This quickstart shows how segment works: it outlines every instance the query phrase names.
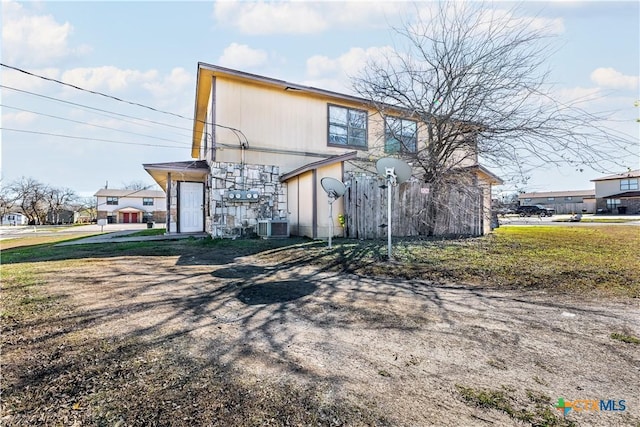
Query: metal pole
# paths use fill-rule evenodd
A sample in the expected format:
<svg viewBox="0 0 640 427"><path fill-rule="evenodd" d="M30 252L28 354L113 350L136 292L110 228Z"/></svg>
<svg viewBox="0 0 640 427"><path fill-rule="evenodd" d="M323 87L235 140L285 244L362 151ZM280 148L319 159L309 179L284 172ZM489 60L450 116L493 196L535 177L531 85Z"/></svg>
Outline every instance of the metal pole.
<svg viewBox="0 0 640 427"><path fill-rule="evenodd" d="M330 216L329 214L330 222L330 232L328 242L328 247L331 248L332 246L333 225L332 210L332 203L331 201L329 202L330 208Z"/></svg>
<svg viewBox="0 0 640 427"><path fill-rule="evenodd" d="M391 260L392 258L392 248L391 225L391 187L392 187L390 179L387 179L387 193L388 200L387 213L388 219L387 223L388 235L388 259Z"/></svg>

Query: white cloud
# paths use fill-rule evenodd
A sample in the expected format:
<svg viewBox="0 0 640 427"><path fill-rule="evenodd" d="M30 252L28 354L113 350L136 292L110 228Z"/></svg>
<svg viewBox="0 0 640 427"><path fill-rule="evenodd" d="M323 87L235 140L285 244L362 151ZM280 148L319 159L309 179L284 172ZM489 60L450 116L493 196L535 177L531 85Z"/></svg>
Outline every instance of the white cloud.
<svg viewBox="0 0 640 427"><path fill-rule="evenodd" d="M37 115L30 112L21 111L14 113L7 113L2 115L2 121L3 127L9 128L16 127L21 128L32 123L36 121Z"/></svg>
<svg viewBox="0 0 640 427"><path fill-rule="evenodd" d="M322 15L316 8L314 3L294 2L250 2L229 1L225 2L216 2L214 8L214 16L219 23L230 23L246 34L290 34L317 33L327 28L327 23Z"/></svg>
<svg viewBox="0 0 640 427"><path fill-rule="evenodd" d="M214 18L220 24L229 24L245 34L313 34L322 32L334 27L347 28L362 27L377 28L389 26L389 20L403 11L407 8L408 3L395 1L315 1L311 2L303 1L254 1L250 2L240 1L221 1L214 4Z"/></svg>
<svg viewBox="0 0 640 427"><path fill-rule="evenodd" d="M29 91L42 91L43 88L49 85L46 81L37 77L31 76L21 72L4 68L2 70L2 84L9 87ZM42 69L33 69L28 71L38 75L54 79L58 79L60 75L60 70L56 68L46 68ZM16 92L8 91L2 94L5 95L9 95Z"/></svg>
<svg viewBox="0 0 640 427"><path fill-rule="evenodd" d="M392 48L388 46L382 47L371 47L367 49L359 48L353 48L336 58L330 58L326 56L316 55L307 59L307 74L310 80L305 83L311 85L333 90L339 90L344 91L346 87L351 87L350 78L358 75L369 61L378 61L390 57L393 52Z"/></svg>
<svg viewBox="0 0 640 427"><path fill-rule="evenodd" d="M122 91L135 85L141 85L147 82L155 81L158 77L158 72L154 70L143 72L136 70L124 70L111 66L101 66L103 67L85 68L76 68L64 72L62 76L62 81L74 85L90 90L102 90L107 89L113 92L118 91Z"/></svg>
<svg viewBox="0 0 640 427"><path fill-rule="evenodd" d="M640 80L640 76L628 76L612 68L598 68L590 74L591 81L600 86L605 88L618 89L628 89L633 90L639 87Z"/></svg>
<svg viewBox="0 0 640 427"><path fill-rule="evenodd" d="M143 87L151 93L154 97L159 98L170 96L178 94L182 95L184 92L193 81L193 75L187 72L184 68L179 67L171 70L170 74L160 79L155 79L149 82L143 83Z"/></svg>
<svg viewBox="0 0 640 427"><path fill-rule="evenodd" d="M481 3L451 2L446 4L444 11L444 19L451 24L461 17L467 18L471 25L471 34L478 35L487 35L489 31L494 34L499 33L503 34L521 31L524 27L530 31L539 32L545 35L558 35L565 32L564 22L563 18L548 18L540 16L529 16L518 14L516 9L506 9L500 8L488 9ZM441 19L442 4L435 2L428 2L421 6L412 25L414 30L428 34L432 32L438 33L439 29L438 25Z"/></svg>
<svg viewBox="0 0 640 427"><path fill-rule="evenodd" d="M52 15L39 15L31 13L19 3L11 1L2 1L3 10L2 27L2 48L3 60L14 65L41 66L72 55L82 54L87 52L91 49L86 45L75 47L69 46L69 38L74 29L69 22L58 23Z"/></svg>
<svg viewBox="0 0 640 427"><path fill-rule="evenodd" d="M218 60L219 64L225 67L243 69L261 66L267 63L268 55L265 51L257 49L253 49L246 45L242 44L233 43L224 50L222 55Z"/></svg>

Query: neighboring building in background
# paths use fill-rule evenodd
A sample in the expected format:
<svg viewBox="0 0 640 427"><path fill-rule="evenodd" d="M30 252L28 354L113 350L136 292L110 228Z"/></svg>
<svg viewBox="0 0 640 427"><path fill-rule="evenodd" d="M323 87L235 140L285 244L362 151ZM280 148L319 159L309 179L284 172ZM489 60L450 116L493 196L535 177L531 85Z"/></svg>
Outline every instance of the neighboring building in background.
<svg viewBox="0 0 640 427"><path fill-rule="evenodd" d="M636 214L640 213L640 169L623 173L590 180L595 183L596 208L598 212L603 213Z"/></svg>
<svg viewBox="0 0 640 427"><path fill-rule="evenodd" d="M548 208L554 209L556 214L591 213L595 213L596 209L595 189L588 190L562 191L538 192L532 192L519 194L518 199L521 206L542 205Z"/></svg>
<svg viewBox="0 0 640 427"><path fill-rule="evenodd" d="M27 218L25 215L18 213L8 213L2 217L2 221L1 225L11 225L9 226L26 225L28 222Z"/></svg>
<svg viewBox="0 0 640 427"><path fill-rule="evenodd" d="M113 189L104 188L95 193L97 200L97 219L106 219L110 223L134 223L153 222L164 223L166 220L166 196L163 191L147 190Z"/></svg>

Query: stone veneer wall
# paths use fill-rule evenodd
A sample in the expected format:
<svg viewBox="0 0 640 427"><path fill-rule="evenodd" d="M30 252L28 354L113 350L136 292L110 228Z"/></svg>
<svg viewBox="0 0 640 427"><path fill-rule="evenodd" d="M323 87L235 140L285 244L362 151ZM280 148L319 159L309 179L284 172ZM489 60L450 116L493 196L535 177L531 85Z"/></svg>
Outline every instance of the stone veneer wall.
<svg viewBox="0 0 640 427"><path fill-rule="evenodd" d="M286 192L286 186L279 181L280 173L279 166L214 162L210 164L210 171L209 196L206 219L206 229L210 231L212 237L227 237L248 236L255 233L258 220L263 219L287 219ZM243 190L259 193L260 197L257 202L235 201L227 198L226 194L233 190Z"/></svg>
<svg viewBox="0 0 640 427"><path fill-rule="evenodd" d="M626 207L626 214L640 214L640 198L629 198L627 199L620 199L620 204L617 206L622 206ZM600 209L607 210L607 199L599 198L597 200L597 204L596 209ZM618 214L617 208L608 213L614 214Z"/></svg>

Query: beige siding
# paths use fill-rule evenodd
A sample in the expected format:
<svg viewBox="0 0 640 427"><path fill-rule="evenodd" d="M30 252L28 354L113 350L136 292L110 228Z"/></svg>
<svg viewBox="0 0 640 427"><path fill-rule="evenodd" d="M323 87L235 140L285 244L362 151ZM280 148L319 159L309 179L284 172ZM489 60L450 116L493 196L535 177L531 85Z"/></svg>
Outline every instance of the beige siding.
<svg viewBox="0 0 640 427"><path fill-rule="evenodd" d="M331 223L329 216L329 206L327 193L323 189L321 185L321 179L325 177L331 177L342 181L342 165L338 163L300 174L287 181L287 195L290 229L292 235L321 238L329 238ZM333 203L333 236L342 236L342 228L337 219L338 215L344 212L343 198L340 198ZM313 211L316 206L316 231L314 234L314 216Z"/></svg>
<svg viewBox="0 0 640 427"><path fill-rule="evenodd" d="M329 199L327 194L323 189L321 185L321 179L325 177L331 177L342 181L342 165L339 163L318 169L317 174L317 186L316 190L317 196L317 208L318 216L317 221L318 223L317 238L328 238L330 233L331 221L329 217ZM334 202L332 215L333 223L333 237L338 236L342 237L342 229L337 219L338 215L344 212L343 205L343 198L341 197Z"/></svg>
<svg viewBox="0 0 640 427"><path fill-rule="evenodd" d="M596 198L600 198L619 193L621 192L620 187L620 180L609 180L605 181L595 181L595 190Z"/></svg>
<svg viewBox="0 0 640 427"><path fill-rule="evenodd" d="M298 197L297 214L295 219L298 232L298 235L302 236L313 237L313 177L314 173L312 170L297 177L298 189Z"/></svg>
<svg viewBox="0 0 640 427"><path fill-rule="evenodd" d="M300 199L299 190L300 178L299 176L290 180L286 183L287 189L287 198L288 218L290 226L290 235L300 235Z"/></svg>
<svg viewBox="0 0 640 427"><path fill-rule="evenodd" d="M218 124L242 130L249 143L249 149L244 151L244 162L256 164L279 164L284 173L314 161L351 151L358 148L350 146L341 147L327 146L328 122L328 105L333 104L358 109L364 109L362 105L356 103L303 94L262 86L238 82L218 77L215 86L217 107L215 120ZM216 127L216 143L219 149L216 155L216 161L233 162L241 162L243 153L240 147L240 141L243 137L227 129ZM381 117L372 110L368 110L368 150L359 150L359 157L382 156L384 147Z"/></svg>

